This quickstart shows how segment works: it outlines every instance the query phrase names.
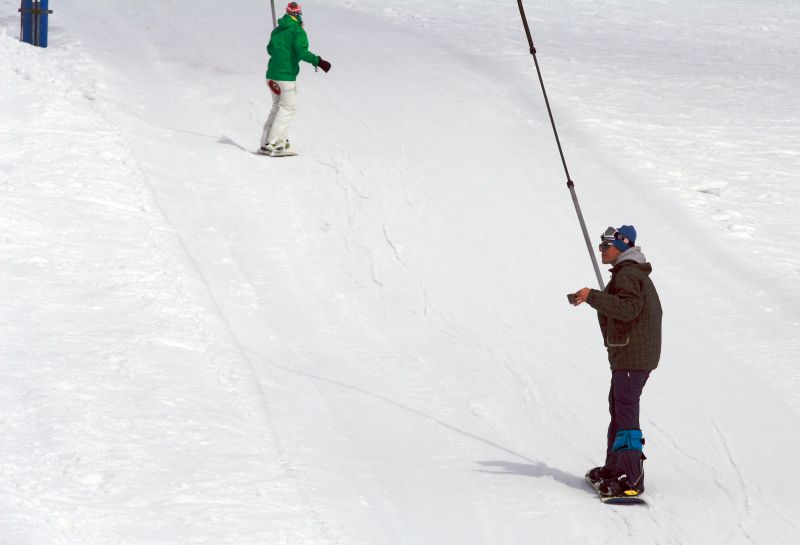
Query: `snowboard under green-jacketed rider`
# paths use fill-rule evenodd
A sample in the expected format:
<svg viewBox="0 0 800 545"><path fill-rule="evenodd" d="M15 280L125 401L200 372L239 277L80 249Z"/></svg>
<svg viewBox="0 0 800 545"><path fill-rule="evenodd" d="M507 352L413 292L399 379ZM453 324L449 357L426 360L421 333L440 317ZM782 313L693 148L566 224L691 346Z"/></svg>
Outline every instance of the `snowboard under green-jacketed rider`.
<svg viewBox="0 0 800 545"><path fill-rule="evenodd" d="M597 310L600 327L608 354L612 375L609 399L610 424L608 429L605 465L591 469L586 476L603 496L637 496L644 491L643 447L644 441L639 422L639 407L641 394L651 372L658 366L661 352L661 339L662 309L658 295L650 276L652 268L635 242L637 234L633 226L624 225L618 229L609 227L601 237L600 249L603 264L613 264L611 280L602 291L584 288L575 293L575 306L585 302Z"/></svg>
<svg viewBox="0 0 800 545"><path fill-rule="evenodd" d="M291 2L287 5L285 15L279 20L276 28L272 31L267 49L270 56L266 77L271 92L273 105L262 132L259 152L268 155L283 154L289 150L288 129L296 110L297 89L296 80L300 70L299 63L303 61L320 68L326 73L331 69L331 64L309 50L308 37L302 23L302 9L298 3Z"/></svg>

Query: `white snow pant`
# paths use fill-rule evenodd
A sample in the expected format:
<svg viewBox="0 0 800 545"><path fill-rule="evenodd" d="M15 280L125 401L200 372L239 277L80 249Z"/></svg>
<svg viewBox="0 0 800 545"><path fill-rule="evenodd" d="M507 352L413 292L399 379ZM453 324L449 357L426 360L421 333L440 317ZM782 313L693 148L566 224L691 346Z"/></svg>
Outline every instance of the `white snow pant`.
<svg viewBox="0 0 800 545"><path fill-rule="evenodd" d="M297 90L297 86L295 81L276 81L274 82L280 90L279 94L271 83L274 80L268 80L267 82L271 92L273 105L268 118L263 128L260 146L265 146L269 143L274 143L280 139L286 139L288 136L288 128L294 116L296 108Z"/></svg>

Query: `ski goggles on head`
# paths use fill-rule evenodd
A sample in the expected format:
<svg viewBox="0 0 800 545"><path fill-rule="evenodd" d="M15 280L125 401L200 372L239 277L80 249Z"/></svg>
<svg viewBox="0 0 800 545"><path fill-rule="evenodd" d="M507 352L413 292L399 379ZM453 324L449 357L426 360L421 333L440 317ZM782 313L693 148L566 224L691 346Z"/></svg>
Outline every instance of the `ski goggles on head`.
<svg viewBox="0 0 800 545"><path fill-rule="evenodd" d="M605 231L601 236L602 245L600 245L601 249L608 246L613 244L613 242L618 240L624 244L629 247L634 247L635 245L631 240L619 233L617 229L613 227L608 227Z"/></svg>

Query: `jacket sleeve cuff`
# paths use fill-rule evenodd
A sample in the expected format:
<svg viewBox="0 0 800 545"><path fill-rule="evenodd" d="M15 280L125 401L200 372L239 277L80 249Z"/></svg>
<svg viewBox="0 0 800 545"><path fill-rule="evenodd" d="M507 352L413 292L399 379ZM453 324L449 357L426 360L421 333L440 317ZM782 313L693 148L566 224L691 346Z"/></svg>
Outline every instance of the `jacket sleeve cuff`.
<svg viewBox="0 0 800 545"><path fill-rule="evenodd" d="M590 306L595 307L595 305L601 292L597 290L591 288L587 297L586 301Z"/></svg>

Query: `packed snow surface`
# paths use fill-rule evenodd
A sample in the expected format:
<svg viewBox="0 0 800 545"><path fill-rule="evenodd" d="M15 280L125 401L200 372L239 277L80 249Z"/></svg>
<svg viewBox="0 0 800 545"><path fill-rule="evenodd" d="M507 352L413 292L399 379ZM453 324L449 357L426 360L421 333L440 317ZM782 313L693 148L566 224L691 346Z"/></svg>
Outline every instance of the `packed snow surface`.
<svg viewBox="0 0 800 545"><path fill-rule="evenodd" d="M271 103L264 76L271 19L268 3L203 0L188 2L51 2L50 48L37 49L18 42L18 0L0 2L0 545L550 545L601 544L794 545L800 540L800 371L796 365L800 342L800 130L800 5L790 0L721 0L664 2L544 0L526 6L553 112L593 245L607 225L635 224L665 310L663 359L643 392L642 426L646 439L647 505L633 507L604 506L582 480L585 470L602 462L607 421L608 366L594 310L567 305L565 293L596 284L515 2L401 0L309 0L303 3L311 50L333 63L329 74L302 66L298 114L290 134L298 157L275 159L253 154Z"/></svg>

